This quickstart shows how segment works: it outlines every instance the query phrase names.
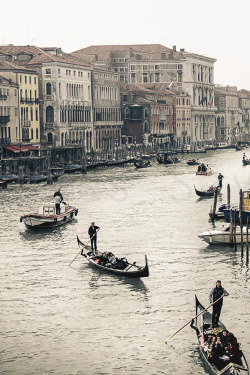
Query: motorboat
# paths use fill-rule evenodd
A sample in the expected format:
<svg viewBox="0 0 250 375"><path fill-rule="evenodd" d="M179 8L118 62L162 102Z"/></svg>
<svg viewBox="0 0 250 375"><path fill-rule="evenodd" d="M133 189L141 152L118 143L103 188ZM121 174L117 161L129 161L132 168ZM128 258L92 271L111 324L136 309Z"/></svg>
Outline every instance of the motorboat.
<svg viewBox="0 0 250 375"><path fill-rule="evenodd" d="M236 228L235 235L232 234L232 231L230 231L230 225L226 225L221 228L221 229L217 230L207 231L199 234L198 237L209 244L210 245L222 245L235 243L241 243L241 231L239 226L236 226ZM247 228L243 226L243 243L246 243L247 239ZM250 232L249 234L249 241L250 239Z"/></svg>
<svg viewBox="0 0 250 375"><path fill-rule="evenodd" d="M60 214L56 213L56 204L53 202L49 202L51 203L44 204L40 206L37 213L32 213L24 215L20 217L20 222L23 222L27 228L32 229L36 229L56 227L63 225L73 220L73 219L78 213L78 209L63 202L60 203Z"/></svg>

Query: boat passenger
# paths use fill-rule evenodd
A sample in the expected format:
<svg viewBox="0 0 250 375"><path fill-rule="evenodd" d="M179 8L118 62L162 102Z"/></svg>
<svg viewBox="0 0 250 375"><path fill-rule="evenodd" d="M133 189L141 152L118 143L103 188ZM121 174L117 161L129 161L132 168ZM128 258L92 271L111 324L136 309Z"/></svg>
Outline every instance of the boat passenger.
<svg viewBox="0 0 250 375"><path fill-rule="evenodd" d="M216 341L212 348L212 356L213 362L220 371L224 366L225 368L225 359L227 360L229 358L227 357L224 359L223 358L226 352L221 341L221 337L217 335L216 340Z"/></svg>
<svg viewBox="0 0 250 375"><path fill-rule="evenodd" d="M223 330L221 333L221 341L223 345L225 348L229 346L228 337L227 339L228 332L227 330Z"/></svg>
<svg viewBox="0 0 250 375"><path fill-rule="evenodd" d="M104 252L100 257L99 261L99 265L106 266L106 265L108 262L108 257L107 252Z"/></svg>
<svg viewBox="0 0 250 375"><path fill-rule="evenodd" d="M198 172L201 172L202 170L202 165L199 165L198 168Z"/></svg>
<svg viewBox="0 0 250 375"><path fill-rule="evenodd" d="M226 349L226 353L229 357L231 362L239 364L241 364L241 359L242 353L240 349L239 343L238 343L236 338L232 333L228 333L227 337L229 344L229 345Z"/></svg>

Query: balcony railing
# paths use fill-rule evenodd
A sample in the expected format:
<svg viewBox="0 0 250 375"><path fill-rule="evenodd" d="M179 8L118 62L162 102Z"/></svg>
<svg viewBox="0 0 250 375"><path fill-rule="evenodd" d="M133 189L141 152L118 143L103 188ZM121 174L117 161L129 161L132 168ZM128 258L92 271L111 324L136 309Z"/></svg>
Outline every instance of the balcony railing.
<svg viewBox="0 0 250 375"><path fill-rule="evenodd" d="M38 103L39 101L39 99L35 98L37 99L31 98L25 98L21 97L20 100L21 103L28 103L26 104Z"/></svg>
<svg viewBox="0 0 250 375"><path fill-rule="evenodd" d="M7 100L7 95L4 95L0 94L0 100Z"/></svg>
<svg viewBox="0 0 250 375"><path fill-rule="evenodd" d="M21 120L21 126L24 127L30 127L31 125L31 121L29 120Z"/></svg>
<svg viewBox="0 0 250 375"><path fill-rule="evenodd" d="M0 138L0 145L10 145L11 143L11 138Z"/></svg>
<svg viewBox="0 0 250 375"><path fill-rule="evenodd" d="M0 123L2 124L10 122L10 116L9 115L5 116L7 115L4 116L0 115Z"/></svg>
<svg viewBox="0 0 250 375"><path fill-rule="evenodd" d="M56 123L46 123L45 122L44 127L45 130L49 130L50 129L51 130L55 130L56 125L54 124Z"/></svg>

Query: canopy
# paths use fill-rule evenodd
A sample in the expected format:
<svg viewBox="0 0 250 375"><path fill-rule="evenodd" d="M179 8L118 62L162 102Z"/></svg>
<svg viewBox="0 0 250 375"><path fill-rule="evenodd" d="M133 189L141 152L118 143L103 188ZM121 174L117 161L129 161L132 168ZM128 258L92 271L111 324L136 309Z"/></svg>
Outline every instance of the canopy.
<svg viewBox="0 0 250 375"><path fill-rule="evenodd" d="M17 153L24 152L30 150L38 150L38 147L37 146L29 145L15 145L11 146L5 146L5 150L6 149L13 152Z"/></svg>

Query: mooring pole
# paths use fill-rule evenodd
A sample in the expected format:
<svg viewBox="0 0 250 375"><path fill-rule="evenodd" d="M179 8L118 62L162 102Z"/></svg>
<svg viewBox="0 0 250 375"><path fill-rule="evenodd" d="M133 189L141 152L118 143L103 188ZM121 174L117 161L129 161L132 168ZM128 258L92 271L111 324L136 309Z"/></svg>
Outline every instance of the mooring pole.
<svg viewBox="0 0 250 375"><path fill-rule="evenodd" d="M239 196L239 213L240 225L241 241L241 257L243 257L244 248L243 247L243 228L242 211L242 189L240 189Z"/></svg>

